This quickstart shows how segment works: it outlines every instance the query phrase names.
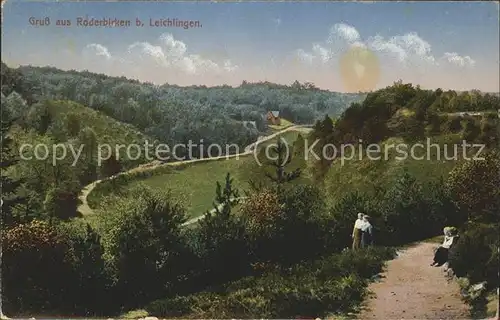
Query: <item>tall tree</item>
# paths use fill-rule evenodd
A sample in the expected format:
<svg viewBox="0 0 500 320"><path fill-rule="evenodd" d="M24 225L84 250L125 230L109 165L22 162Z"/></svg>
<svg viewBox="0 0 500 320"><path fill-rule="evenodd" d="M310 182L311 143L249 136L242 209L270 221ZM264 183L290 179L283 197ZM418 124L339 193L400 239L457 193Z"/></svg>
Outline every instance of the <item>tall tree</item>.
<svg viewBox="0 0 500 320"><path fill-rule="evenodd" d="M75 137L79 134L81 127L80 121L77 114L73 113L69 113L66 117L66 121L65 126L66 124L66 130L67 134L71 137Z"/></svg>
<svg viewBox="0 0 500 320"><path fill-rule="evenodd" d="M296 179L300 176L301 172L301 168L297 168L290 172L286 172L286 166L290 163L292 158L290 153L290 149L286 142L282 138L278 138L277 144L270 149L275 156L275 160L269 161L268 164L275 168L275 175L266 172L266 176L272 181L276 184L278 191L280 191L285 183L289 182Z"/></svg>
<svg viewBox="0 0 500 320"><path fill-rule="evenodd" d="M476 141L476 139L480 137L481 133L481 129L479 124L474 118L470 117L469 117L465 119L466 123L465 127L462 133L462 139L468 142L472 142Z"/></svg>
<svg viewBox="0 0 500 320"><path fill-rule="evenodd" d="M8 225L17 222L13 215L13 209L20 204L24 202L25 199L19 196L17 192L22 182L20 180L16 180L8 176L8 168L16 164L17 160L11 149L12 140L8 133L11 126L14 121L6 109L2 108L1 110L2 114L1 121L1 169L0 192L2 199L2 223Z"/></svg>
<svg viewBox="0 0 500 320"><path fill-rule="evenodd" d="M96 155L98 147L98 143L97 136L94 130L88 127L85 127L80 131L78 139L78 143L83 146L83 159L81 164L83 168L82 172L82 176L80 178L81 182L88 183L97 179L97 170Z"/></svg>
<svg viewBox="0 0 500 320"><path fill-rule="evenodd" d="M239 202L240 195L238 190L233 187L233 182L234 182L229 173L227 173L225 180L224 189L218 180L216 183L216 193L214 205L214 212L213 216L219 216L223 218L228 218L230 215L232 207ZM207 217L212 217L211 212L207 212Z"/></svg>
<svg viewBox="0 0 500 320"><path fill-rule="evenodd" d="M106 159L102 162L102 166L100 168L100 175L105 178L110 177L117 174L121 171L122 171L122 165L119 159L119 154L112 152L112 153L108 159Z"/></svg>
<svg viewBox="0 0 500 320"><path fill-rule="evenodd" d="M228 172L225 179L224 188L218 181L216 187L216 193L214 205L214 209L206 213L204 219L200 220L197 231L202 251L202 262L206 271L208 271L210 280L215 282L224 281L238 277L243 273L248 266L247 259L249 250L246 246L245 237L245 228L240 217L231 214L232 209L235 204L239 202L239 191L233 187L233 180Z"/></svg>
<svg viewBox="0 0 500 320"><path fill-rule="evenodd" d="M7 135L13 121L5 108L0 108L1 112L1 131L0 154L1 158L0 165L0 187L1 205L0 226L3 231L7 225L8 226L12 225L16 222L20 222L13 216L13 209L18 205L26 200L17 194L21 181L10 178L7 174L7 169L17 162L16 161L11 152L12 139ZM0 245L0 270L3 270L2 266L3 256L2 245ZM3 284L0 279L0 295L2 294Z"/></svg>

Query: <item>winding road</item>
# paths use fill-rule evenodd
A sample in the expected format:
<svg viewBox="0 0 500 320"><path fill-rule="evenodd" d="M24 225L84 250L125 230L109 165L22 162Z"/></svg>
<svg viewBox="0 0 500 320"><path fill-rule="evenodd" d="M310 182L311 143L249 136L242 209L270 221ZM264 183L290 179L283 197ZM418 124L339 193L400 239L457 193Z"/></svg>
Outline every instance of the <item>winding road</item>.
<svg viewBox="0 0 500 320"><path fill-rule="evenodd" d="M83 216L91 214L95 214L88 204L87 197L98 184L102 182L114 179L119 176L129 174L140 171L149 171L164 166L174 166L191 163L204 162L235 158L252 154L256 150L258 145L262 143L270 140L288 131L297 131L307 133L312 130L312 125L294 125L259 139L255 142L245 147L244 152L238 154L226 155L221 156L187 160L164 163L157 160L139 166L130 170L116 174L116 175L103 179L97 180L86 186L82 189L79 198L80 203L77 209ZM186 224L192 223L200 219L203 215L202 216L189 220Z"/></svg>

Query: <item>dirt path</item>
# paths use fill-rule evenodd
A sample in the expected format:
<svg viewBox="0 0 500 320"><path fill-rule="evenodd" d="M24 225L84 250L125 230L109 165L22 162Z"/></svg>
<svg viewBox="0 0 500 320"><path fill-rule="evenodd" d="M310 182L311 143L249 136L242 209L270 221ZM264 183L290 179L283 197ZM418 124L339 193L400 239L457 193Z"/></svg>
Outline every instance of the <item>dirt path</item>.
<svg viewBox="0 0 500 320"><path fill-rule="evenodd" d="M406 319L449 319L457 320L470 319L467 306L461 301L458 284L454 280L448 281L445 275L444 267L430 267L433 255L433 248L438 244L430 243L419 243L402 251L397 258L389 262L380 282L372 283L369 288L375 295L366 302L364 310L359 315L359 319L395 320Z"/></svg>
<svg viewBox="0 0 500 320"><path fill-rule="evenodd" d="M304 133L308 133L312 130L309 125L295 125L264 137L246 147L242 153L228 156L224 155L219 157L206 158L196 159L166 163L159 162L158 160L137 167L125 172L122 172L114 176L104 179L95 181L82 189L78 198L80 203L78 206L77 211L84 215L88 215L94 213L88 204L87 198L97 184L107 180L113 179L120 175L128 174L137 171L148 170L152 170L160 166L174 166L188 163L212 161L248 155L254 153L255 147L259 144L274 138L288 131L296 131ZM192 221L188 221L191 223L202 218L200 217Z"/></svg>

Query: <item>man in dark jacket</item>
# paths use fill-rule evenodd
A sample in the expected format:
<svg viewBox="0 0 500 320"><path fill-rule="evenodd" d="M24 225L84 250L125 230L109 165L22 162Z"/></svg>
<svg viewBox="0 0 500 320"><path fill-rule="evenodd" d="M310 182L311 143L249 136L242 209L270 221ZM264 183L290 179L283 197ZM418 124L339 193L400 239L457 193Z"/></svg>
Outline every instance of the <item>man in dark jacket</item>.
<svg viewBox="0 0 500 320"><path fill-rule="evenodd" d="M364 215L363 219L364 221L362 231L362 247L371 246L374 244L373 225L370 223L370 218L368 215Z"/></svg>

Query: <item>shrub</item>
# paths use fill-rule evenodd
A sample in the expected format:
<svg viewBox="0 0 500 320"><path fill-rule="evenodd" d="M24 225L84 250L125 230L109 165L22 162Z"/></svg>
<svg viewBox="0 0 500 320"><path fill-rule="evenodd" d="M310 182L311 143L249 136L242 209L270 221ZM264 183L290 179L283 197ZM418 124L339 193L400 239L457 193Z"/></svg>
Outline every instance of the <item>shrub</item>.
<svg viewBox="0 0 500 320"><path fill-rule="evenodd" d="M232 210L234 203L239 201L239 195L238 190L233 188L233 181L228 173L226 176L224 188L218 181L217 183L215 200L213 212L207 212L204 218L200 220L198 229L192 234L195 239L193 243L197 244L198 254L202 263L203 272L205 276L204 283L211 284L217 284L240 277L250 271L250 255L246 231L243 222L239 217L235 216Z"/></svg>
<svg viewBox="0 0 500 320"><path fill-rule="evenodd" d="M381 271L385 260L394 258L394 249L369 248L370 249L333 255L314 262L304 263L293 267L285 271L271 271L261 276L247 277L229 284L217 292L201 292L187 296L179 296L150 303L146 308L149 314L159 317L208 318L273 318L322 317L330 313L348 313L366 296L367 279Z"/></svg>
<svg viewBox="0 0 500 320"><path fill-rule="evenodd" d="M73 302L73 308L78 314L93 315L105 315L116 310L117 305L112 305L110 300L105 298L109 296L110 282L109 274L107 274L103 257L103 249L100 236L90 225L83 220L77 219L58 225L58 232L66 238L70 247L73 273L72 288L72 293L71 298Z"/></svg>
<svg viewBox="0 0 500 320"><path fill-rule="evenodd" d="M250 234L257 238L262 236L271 237L276 234L276 230L273 229L276 227L276 221L282 213L278 195L273 191L269 189L267 189L256 192L242 202L242 206L240 210L242 217L245 221Z"/></svg>
<svg viewBox="0 0 500 320"><path fill-rule="evenodd" d="M198 279L200 286L215 285L227 282L249 273L251 268L250 259L250 249L248 243L244 226L240 220L234 217L231 217L224 221L218 221L208 224L202 224L196 229L192 231L190 242L193 250L198 258L199 264L197 268L201 277Z"/></svg>
<svg viewBox="0 0 500 320"><path fill-rule="evenodd" d="M318 189L309 185L291 185L286 193L278 194L273 191L267 190L259 191L248 199L244 204L241 212L245 221L245 225L251 239L253 258L257 261L263 262L267 261L282 264L291 264L306 259L313 258L324 252L323 220L326 212L324 202Z"/></svg>
<svg viewBox="0 0 500 320"><path fill-rule="evenodd" d="M378 210L382 213L382 221L379 222L379 226L383 226L378 234L382 233L382 239L376 237L377 243L387 245L399 245L414 241L425 239L442 233L443 227L447 224L459 224L463 223L465 219L460 214L445 191L443 182L424 184L417 181L414 176L405 171L402 175L398 176L396 180L388 189Z"/></svg>
<svg viewBox="0 0 500 320"><path fill-rule="evenodd" d="M462 140L464 140L468 142L473 142L477 140L480 136L481 135L481 131L480 124L472 117L466 117L464 121L465 121L465 126L462 132Z"/></svg>
<svg viewBox="0 0 500 320"><path fill-rule="evenodd" d="M63 309L69 307L67 297L74 285L72 275L72 264L70 246L65 238L57 233L55 228L43 221L35 220L29 223L18 225L2 233L3 264L1 269L3 286L4 312L11 314L16 314L20 312L39 312L45 310Z"/></svg>
<svg viewBox="0 0 500 320"><path fill-rule="evenodd" d="M499 263L497 249L499 244L498 225L493 225L471 223L466 226L465 231L462 232L457 242L450 251L449 264L458 277L467 277L472 284L484 281L487 281L489 288L494 288L498 286L498 273Z"/></svg>
<svg viewBox="0 0 500 320"><path fill-rule="evenodd" d="M126 198L115 204L109 203L105 214L99 215L99 225L102 236L106 263L114 279L115 289L115 298L125 305L135 305L157 297L177 282L178 277L185 272L182 263L181 253L185 250L181 229L181 225L186 221L185 211L170 195L141 186L133 190L130 198Z"/></svg>
<svg viewBox="0 0 500 320"><path fill-rule="evenodd" d="M385 247L369 247L362 250L354 251L350 250L318 260L318 262L311 264L314 265L312 269L319 270L315 273L315 277L322 279L326 279L333 274L344 276L353 273L362 278L368 278L382 271L384 261L392 259L395 255L395 251L393 248Z"/></svg>
<svg viewBox="0 0 500 320"><path fill-rule="evenodd" d="M340 251L347 247L351 247L352 239L353 225L358 212L369 213L373 218L373 210L369 210L368 199L357 193L350 193L341 198L330 210L330 218L325 225L325 234L327 235L326 246L331 250ZM379 239L379 234L375 236ZM378 223L374 223L375 227Z"/></svg>
<svg viewBox="0 0 500 320"><path fill-rule="evenodd" d="M447 123L446 122L447 127L445 131L446 132L455 133L459 133L462 129L461 118L459 117L451 117Z"/></svg>
<svg viewBox="0 0 500 320"><path fill-rule="evenodd" d="M76 211L78 200L77 194L74 192L66 190L62 188L54 187L47 192L46 197L44 201L44 209L47 215L51 219L56 218L64 220L77 216Z"/></svg>
<svg viewBox="0 0 500 320"><path fill-rule="evenodd" d="M270 189L265 189L254 193L245 199L240 210L241 217L248 235L249 244L253 260L261 263L274 259L276 252L279 252L278 244L275 240L282 231L278 222L283 214L283 207L280 203L278 194L274 191Z"/></svg>
<svg viewBox="0 0 500 320"><path fill-rule="evenodd" d="M492 152L484 155L485 160L477 160L465 161L455 167L451 172L446 182L447 192L459 208L468 214L468 219L472 221L489 222L495 222L499 221L500 205L500 168L500 154L497 152Z"/></svg>
<svg viewBox="0 0 500 320"><path fill-rule="evenodd" d="M290 264L298 262L305 259L313 259L324 253L323 232L325 231L323 227L323 221L326 216L326 206L321 193L319 189L314 186L308 185L298 185L293 187L286 193L280 195L280 202L282 205L282 214L277 221L279 233L275 236L279 244L279 251L275 253L281 263Z"/></svg>

